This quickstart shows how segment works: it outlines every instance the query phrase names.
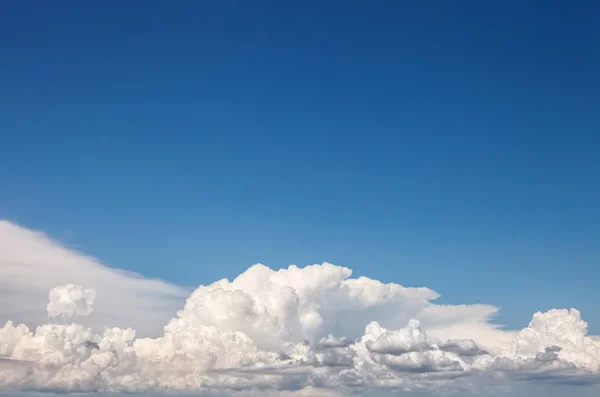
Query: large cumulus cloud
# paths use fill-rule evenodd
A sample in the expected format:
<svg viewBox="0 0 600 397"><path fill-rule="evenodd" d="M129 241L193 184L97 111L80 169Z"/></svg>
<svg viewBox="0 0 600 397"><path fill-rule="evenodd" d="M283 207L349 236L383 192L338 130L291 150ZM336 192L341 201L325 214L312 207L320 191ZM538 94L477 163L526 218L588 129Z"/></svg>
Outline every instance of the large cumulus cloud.
<svg viewBox="0 0 600 397"><path fill-rule="evenodd" d="M498 309L485 305L436 305L437 293L427 288L411 288L392 283L384 283L364 277L353 278L351 269L325 263L301 268L295 266L275 271L261 264L253 266L232 281L224 279L196 289L168 322L157 337L137 336L135 328L115 327L108 322L104 328L65 322L65 314L90 314L94 296L103 297L89 285L63 285L50 294L50 304L58 307L59 319L42 324L35 328L9 321L0 330L0 389L119 392L172 390L238 394L254 390L270 393L276 390L305 395L336 395L376 390L383 391L427 390L468 388L490 378L518 381L594 384L600 373L600 342L587 334L587 325L577 310L554 310L534 314L529 326L519 331L503 331L489 321Z"/></svg>

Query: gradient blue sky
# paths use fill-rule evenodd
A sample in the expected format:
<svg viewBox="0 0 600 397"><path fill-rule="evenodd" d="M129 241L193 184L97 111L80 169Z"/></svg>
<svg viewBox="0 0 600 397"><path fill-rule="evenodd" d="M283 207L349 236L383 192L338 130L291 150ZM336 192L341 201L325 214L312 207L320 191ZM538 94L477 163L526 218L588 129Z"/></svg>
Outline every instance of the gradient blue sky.
<svg viewBox="0 0 600 397"><path fill-rule="evenodd" d="M348 1L158 2L3 1L0 8L0 216L28 227L44 230L64 243L98 257L110 265L190 286L236 275L257 261L276 268L327 261L354 269L356 274L413 286L429 286L442 294L441 302L494 304L504 308L498 321L516 328L525 326L535 310L574 306L581 310L593 332L600 333L600 314L598 310L600 265L600 4L593 1L465 1L381 2L373 3Z"/></svg>

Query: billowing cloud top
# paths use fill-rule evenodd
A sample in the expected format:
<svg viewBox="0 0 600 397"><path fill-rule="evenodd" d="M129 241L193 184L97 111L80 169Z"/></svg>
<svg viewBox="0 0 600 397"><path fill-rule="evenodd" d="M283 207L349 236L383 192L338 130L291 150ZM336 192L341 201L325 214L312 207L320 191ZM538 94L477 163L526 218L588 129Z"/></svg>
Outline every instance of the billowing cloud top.
<svg viewBox="0 0 600 397"><path fill-rule="evenodd" d="M49 302L47 306L48 317L54 317L71 318L75 316L88 316L93 310L93 305L96 294L95 290L91 288L85 289L78 285L70 284L66 284L51 289L49 295Z"/></svg>
<svg viewBox="0 0 600 397"><path fill-rule="evenodd" d="M471 387L490 377L541 382L596 383L600 374L600 341L587 335L587 326L576 309L563 309L534 314L529 326L519 331L504 331L489 321L498 309L485 305L436 305L438 294L427 288L409 288L395 283L384 283L364 277L353 278L351 269L324 263L300 268L294 266L276 271L260 264L253 266L232 281L224 279L196 289L156 338L137 337L134 328L113 327L109 322L103 331L94 326L49 322L32 329L9 320L0 331L0 388L71 391L143 391L184 390L237 393L246 390L277 390L309 395L332 395L341 390L346 394L377 390L453 389ZM52 290L48 307L54 314L64 317L89 314L95 296L91 284L70 284ZM0 256L2 266L13 263ZM25 252L18 264L28 263Z"/></svg>

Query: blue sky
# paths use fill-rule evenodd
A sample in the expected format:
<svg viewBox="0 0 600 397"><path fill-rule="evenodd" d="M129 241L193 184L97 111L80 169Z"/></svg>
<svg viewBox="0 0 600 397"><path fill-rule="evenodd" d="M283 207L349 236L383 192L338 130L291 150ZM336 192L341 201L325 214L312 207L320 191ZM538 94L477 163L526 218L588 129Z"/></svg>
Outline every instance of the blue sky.
<svg viewBox="0 0 600 397"><path fill-rule="evenodd" d="M327 261L352 268L356 274L412 286L429 286L442 294L442 303L492 303L503 308L499 321L517 329L526 325L534 311L556 307L578 307L590 323L591 332L600 332L600 315L597 311L600 249L600 132L600 30L595 2L463 2L461 8L447 2L382 2L375 7L355 2L157 2L12 2L2 4L0 14L0 217L50 234L69 246L98 257L110 265L190 286L236 275L257 261L276 268Z"/></svg>

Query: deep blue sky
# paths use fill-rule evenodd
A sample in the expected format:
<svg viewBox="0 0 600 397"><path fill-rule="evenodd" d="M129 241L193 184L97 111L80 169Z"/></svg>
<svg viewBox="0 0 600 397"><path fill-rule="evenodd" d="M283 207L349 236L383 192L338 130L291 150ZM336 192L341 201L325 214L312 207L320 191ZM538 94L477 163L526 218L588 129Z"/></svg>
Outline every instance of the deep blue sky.
<svg viewBox="0 0 600 397"><path fill-rule="evenodd" d="M581 310L595 332L600 332L600 181L600 3L593 1L413 2L295 1L141 2L3 1L0 6L0 217L46 231L71 246L99 257L108 264L191 286L234 275L260 261L273 267L328 261L353 268L356 274L439 290L445 303L493 303L504 308L499 321L514 327L525 326L534 310L575 306Z"/></svg>

